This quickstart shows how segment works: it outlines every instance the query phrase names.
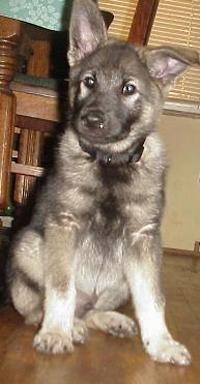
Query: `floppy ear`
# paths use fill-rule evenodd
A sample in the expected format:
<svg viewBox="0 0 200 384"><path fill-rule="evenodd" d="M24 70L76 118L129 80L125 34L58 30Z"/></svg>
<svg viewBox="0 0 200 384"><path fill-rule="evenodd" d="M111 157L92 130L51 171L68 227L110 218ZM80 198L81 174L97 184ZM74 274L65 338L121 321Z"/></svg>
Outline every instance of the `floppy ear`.
<svg viewBox="0 0 200 384"><path fill-rule="evenodd" d="M161 80L165 84L171 81L177 76L183 72L188 66L193 65L200 65L200 57L199 53L189 48L184 48L168 47L160 47L148 50L148 48L145 52L145 61L150 73L153 78Z"/></svg>
<svg viewBox="0 0 200 384"><path fill-rule="evenodd" d="M69 36L69 45L68 58L70 66L72 66L78 62L83 58L91 53L100 45L104 43L107 39L107 33L103 18L99 10L97 5L97 1L87 0L74 0L72 9L70 25Z"/></svg>

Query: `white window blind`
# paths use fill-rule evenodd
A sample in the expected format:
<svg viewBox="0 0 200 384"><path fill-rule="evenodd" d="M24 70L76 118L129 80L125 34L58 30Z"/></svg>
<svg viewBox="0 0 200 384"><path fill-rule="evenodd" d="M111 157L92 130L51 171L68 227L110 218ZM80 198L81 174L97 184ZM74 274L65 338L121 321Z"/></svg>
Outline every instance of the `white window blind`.
<svg viewBox="0 0 200 384"><path fill-rule="evenodd" d="M156 15L149 39L149 45L155 46L163 44L170 45L177 45L194 48L200 52L200 0L160 0ZM188 100L198 102L200 101L200 67L198 68L192 68L188 71L176 81L176 86L170 93L170 98L184 100Z"/></svg>
<svg viewBox="0 0 200 384"><path fill-rule="evenodd" d="M133 18L137 4L137 0L106 0L108 1L99 0L99 5L102 10L106 10L112 12L114 15L114 19L110 27L109 28L109 35L119 39L126 40L127 40L131 26Z"/></svg>

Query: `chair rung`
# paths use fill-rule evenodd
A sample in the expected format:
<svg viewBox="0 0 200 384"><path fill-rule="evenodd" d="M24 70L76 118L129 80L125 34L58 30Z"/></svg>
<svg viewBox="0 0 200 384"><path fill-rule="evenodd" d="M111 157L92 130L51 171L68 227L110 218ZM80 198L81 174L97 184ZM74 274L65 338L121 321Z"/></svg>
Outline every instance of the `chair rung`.
<svg viewBox="0 0 200 384"><path fill-rule="evenodd" d="M12 162L11 165L11 172L17 174L25 175L26 176L30 176L39 177L43 175L44 169L41 167L39 167L28 165Z"/></svg>

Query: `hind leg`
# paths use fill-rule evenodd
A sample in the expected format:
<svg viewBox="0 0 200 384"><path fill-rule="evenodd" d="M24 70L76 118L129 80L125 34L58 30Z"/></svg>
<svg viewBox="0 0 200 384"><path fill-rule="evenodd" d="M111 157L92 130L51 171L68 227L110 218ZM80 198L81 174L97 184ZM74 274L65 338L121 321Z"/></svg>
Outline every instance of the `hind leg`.
<svg viewBox="0 0 200 384"><path fill-rule="evenodd" d="M95 329L99 329L107 333L120 337L132 337L136 332L136 327L134 321L129 317L114 310L124 303L128 299L129 293L127 285L123 282L120 286L120 289L116 287L104 291L99 297L93 309L87 312L85 316L85 320L88 327Z"/></svg>
<svg viewBox="0 0 200 384"><path fill-rule="evenodd" d="M26 324L31 324L38 325L42 320L43 313L42 312L42 294L33 286L26 284L22 277L18 276L14 280L10 289L10 291L14 307L25 319Z"/></svg>
<svg viewBox="0 0 200 384"><path fill-rule="evenodd" d="M43 271L41 259L41 251L42 239L37 233L26 227L16 238L11 251L11 261L8 272L8 280L11 298L12 298L13 304L16 309L25 319L27 323L38 323L42 320L43 288L41 288L43 284Z"/></svg>

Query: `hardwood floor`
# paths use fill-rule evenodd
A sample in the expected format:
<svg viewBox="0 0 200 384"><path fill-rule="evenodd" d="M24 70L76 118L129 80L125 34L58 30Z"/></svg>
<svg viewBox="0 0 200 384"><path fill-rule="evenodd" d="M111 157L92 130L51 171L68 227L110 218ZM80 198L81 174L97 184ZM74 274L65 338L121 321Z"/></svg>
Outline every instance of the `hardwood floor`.
<svg viewBox="0 0 200 384"><path fill-rule="evenodd" d="M115 338L92 330L87 344L77 347L72 355L53 356L40 354L34 351L31 345L35 329L29 326L25 326L21 317L10 307L2 307L0 311L0 384L7 384L65 384L149 384L199 384L200 378L200 269L196 272L192 271L192 261L179 258L166 256L164 266L164 284L167 300L167 319L171 331L176 338L187 345L193 357L192 365L186 368L155 363L144 352L138 335L132 340ZM127 306L124 310L130 314L132 310Z"/></svg>

